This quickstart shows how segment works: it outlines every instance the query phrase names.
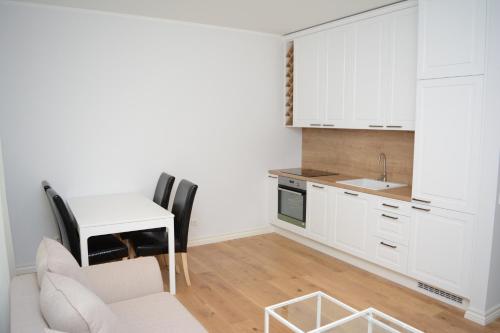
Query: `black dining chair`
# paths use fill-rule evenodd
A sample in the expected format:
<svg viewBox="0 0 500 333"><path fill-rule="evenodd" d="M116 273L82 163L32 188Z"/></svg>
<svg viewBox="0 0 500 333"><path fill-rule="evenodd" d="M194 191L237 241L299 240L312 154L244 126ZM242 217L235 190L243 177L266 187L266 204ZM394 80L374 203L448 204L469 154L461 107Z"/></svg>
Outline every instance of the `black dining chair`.
<svg viewBox="0 0 500 333"><path fill-rule="evenodd" d="M44 180L41 184L47 197L49 204L55 220L58 231L59 236L59 240L65 247L69 249L69 243L65 228L62 219L61 219L59 214L56 212L56 208L53 202L50 198L47 192L47 190L51 188L51 186L48 182Z"/></svg>
<svg viewBox="0 0 500 333"><path fill-rule="evenodd" d="M172 212L174 215L175 253L181 253L184 274L187 285L191 285L188 268L187 251L188 236L190 219L195 196L198 186L187 180L182 180L179 184L173 201ZM148 256L168 254L168 233L163 230L153 230L151 231L143 231L135 233L131 239L132 246L137 256Z"/></svg>
<svg viewBox="0 0 500 333"><path fill-rule="evenodd" d="M92 265L103 263L116 260L128 258L128 249L126 245L122 243L119 239L112 235L101 235L88 238L88 254L89 264ZM46 191L55 208L56 208L55 212L58 217L62 221L69 240L70 251L81 266L80 240L77 223L74 216L62 197L58 195L56 191L52 188L48 188Z"/></svg>
<svg viewBox="0 0 500 333"><path fill-rule="evenodd" d="M162 172L158 180L153 198L153 202L159 205L165 209L168 209L168 206L171 193L175 181L175 177L168 174L164 172ZM125 232L120 234L120 237L124 240L130 239L135 232ZM166 228L160 228L158 229L148 229L143 231L164 230Z"/></svg>

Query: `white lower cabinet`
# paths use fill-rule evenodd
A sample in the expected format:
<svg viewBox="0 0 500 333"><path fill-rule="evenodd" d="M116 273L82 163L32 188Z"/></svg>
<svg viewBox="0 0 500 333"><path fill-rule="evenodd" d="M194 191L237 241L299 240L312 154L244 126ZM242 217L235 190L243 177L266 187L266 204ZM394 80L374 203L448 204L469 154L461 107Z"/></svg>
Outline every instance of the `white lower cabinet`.
<svg viewBox="0 0 500 333"><path fill-rule="evenodd" d="M267 177L266 184L267 211L266 215L269 223L276 224L277 220L278 210L278 176L269 174Z"/></svg>
<svg viewBox="0 0 500 333"><path fill-rule="evenodd" d="M392 270L399 272L403 274L407 274L408 270L408 247L386 239L371 235L369 243L369 248L370 260L380 265Z"/></svg>
<svg viewBox="0 0 500 333"><path fill-rule="evenodd" d="M326 242L327 240L328 227L327 212L327 206L328 204L327 199L328 191L325 185L308 182L307 186L306 217L306 232L307 236L320 242Z"/></svg>
<svg viewBox="0 0 500 333"><path fill-rule="evenodd" d="M409 258L409 274L413 277L429 284L466 297L468 296L468 278L471 256L473 215L442 209L419 206L413 206L412 225Z"/></svg>
<svg viewBox="0 0 500 333"><path fill-rule="evenodd" d="M334 188L329 188L328 215L328 220L331 225L330 228L328 243L336 248L363 258L367 258L367 242L370 205L369 202L369 195L362 193L346 190Z"/></svg>

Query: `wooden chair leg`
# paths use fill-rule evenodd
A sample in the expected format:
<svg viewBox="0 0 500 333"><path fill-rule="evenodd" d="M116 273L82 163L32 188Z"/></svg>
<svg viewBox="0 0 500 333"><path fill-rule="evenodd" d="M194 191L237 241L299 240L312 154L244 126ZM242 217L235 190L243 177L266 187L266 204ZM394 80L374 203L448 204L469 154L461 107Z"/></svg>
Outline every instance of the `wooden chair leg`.
<svg viewBox="0 0 500 333"><path fill-rule="evenodd" d="M178 263L178 256L176 252L175 258L176 256L175 261L175 268L176 274L180 274L180 269Z"/></svg>
<svg viewBox="0 0 500 333"><path fill-rule="evenodd" d="M183 263L184 277L185 275L186 282L188 286L192 286L191 285L188 268L187 255L187 253L181 253L182 263Z"/></svg>

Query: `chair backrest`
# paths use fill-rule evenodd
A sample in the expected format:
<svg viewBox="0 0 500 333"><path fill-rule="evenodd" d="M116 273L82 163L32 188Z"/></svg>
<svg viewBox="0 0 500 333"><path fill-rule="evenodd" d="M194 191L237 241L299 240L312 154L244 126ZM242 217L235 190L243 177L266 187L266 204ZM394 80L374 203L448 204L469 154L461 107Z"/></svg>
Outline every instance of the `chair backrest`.
<svg viewBox="0 0 500 333"><path fill-rule="evenodd" d="M179 184L177 188L172 208L172 212L175 216L175 237L180 243L180 252L186 252L187 248L189 226L191 214L195 196L198 186L187 180L182 180Z"/></svg>
<svg viewBox="0 0 500 333"><path fill-rule="evenodd" d="M76 221L72 213L64 201L62 197L58 195L56 191L52 188L47 189L47 194L49 198L52 202L55 208L55 213L58 219L62 220L68 239L69 243L70 251L80 265L81 265L80 242L78 230Z"/></svg>
<svg viewBox="0 0 500 333"><path fill-rule="evenodd" d="M175 177L168 174L164 172L162 172L158 180L155 192L154 194L153 201L162 207L168 209L169 200L175 179Z"/></svg>
<svg viewBox="0 0 500 333"><path fill-rule="evenodd" d="M57 228L58 228L60 242L67 248L69 249L69 241L67 235L66 229L62 220L59 214L58 213L54 203L49 196L47 192L47 190L52 188L50 184L46 181L45 180L41 183L44 190L44 191L47 196L50 207L55 219Z"/></svg>

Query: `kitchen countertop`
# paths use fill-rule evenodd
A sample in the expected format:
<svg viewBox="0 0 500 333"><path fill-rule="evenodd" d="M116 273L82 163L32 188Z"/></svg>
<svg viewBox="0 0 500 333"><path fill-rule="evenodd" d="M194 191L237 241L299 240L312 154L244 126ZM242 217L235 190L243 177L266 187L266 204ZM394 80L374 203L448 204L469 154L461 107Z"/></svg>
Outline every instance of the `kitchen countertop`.
<svg viewBox="0 0 500 333"><path fill-rule="evenodd" d="M398 200L406 201L410 202L411 200L412 187L410 185L403 187L385 190L374 190L363 188L346 185L337 183L339 181L362 178L364 177L359 177L341 174L337 175L314 177L306 177L284 173L280 170L270 170L269 173L274 175L309 181L315 183L327 185L359 192L371 194Z"/></svg>

